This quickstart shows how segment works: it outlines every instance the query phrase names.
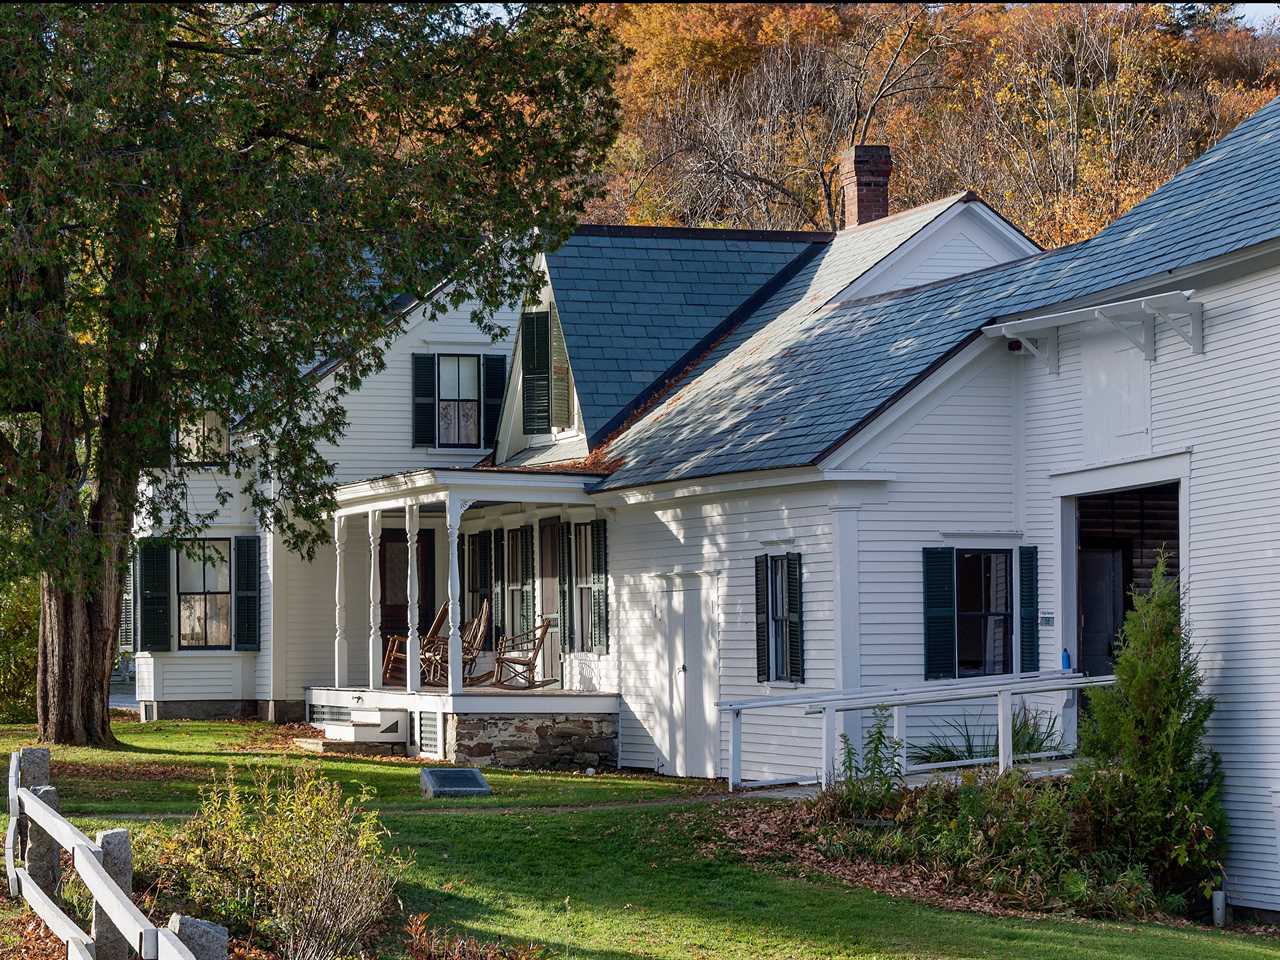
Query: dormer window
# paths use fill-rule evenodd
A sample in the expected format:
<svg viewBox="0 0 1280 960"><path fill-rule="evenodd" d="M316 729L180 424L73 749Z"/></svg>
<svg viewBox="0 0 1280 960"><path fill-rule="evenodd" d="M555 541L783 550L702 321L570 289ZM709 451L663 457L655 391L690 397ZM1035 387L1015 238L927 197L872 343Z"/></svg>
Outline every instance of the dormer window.
<svg viewBox="0 0 1280 960"><path fill-rule="evenodd" d="M521 353L523 393L522 416L523 432L528 435L547 434L555 430L564 430L573 427L572 379L566 345L554 302L549 302L546 309L527 310L522 317Z"/></svg>

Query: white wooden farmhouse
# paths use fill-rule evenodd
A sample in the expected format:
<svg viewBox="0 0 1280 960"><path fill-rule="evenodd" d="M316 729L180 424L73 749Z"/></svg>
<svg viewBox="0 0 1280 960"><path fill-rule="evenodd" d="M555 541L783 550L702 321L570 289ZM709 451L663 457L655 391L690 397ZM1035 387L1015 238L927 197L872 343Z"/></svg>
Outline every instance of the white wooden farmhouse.
<svg viewBox="0 0 1280 960"><path fill-rule="evenodd" d="M461 314L412 328L388 347L387 367L347 400L351 428L339 449L335 545L305 565L232 505L208 532L226 561L203 566L141 540L135 585L138 691L146 717L240 715L313 719L333 738L394 740L416 753L474 764L624 765L689 776L812 779L827 761L832 729L798 702L830 692L912 687L1071 669L1105 675L1130 584L1143 585L1162 547L1176 564L1216 709L1212 735L1224 761L1232 829L1227 891L1235 904L1280 910L1280 556L1273 545L1280 518L1280 102L1271 104L1096 238L1043 253L971 194L873 220L889 178L883 148L860 148L847 158L852 227L835 235L588 226L543 261L543 296L514 316L515 342L491 344ZM940 718L993 709L978 701L901 711L908 740L930 737ZM1040 696L1071 739L1076 701L1071 693ZM774 708L720 709L763 698L780 700ZM856 735L857 712L837 718Z"/></svg>

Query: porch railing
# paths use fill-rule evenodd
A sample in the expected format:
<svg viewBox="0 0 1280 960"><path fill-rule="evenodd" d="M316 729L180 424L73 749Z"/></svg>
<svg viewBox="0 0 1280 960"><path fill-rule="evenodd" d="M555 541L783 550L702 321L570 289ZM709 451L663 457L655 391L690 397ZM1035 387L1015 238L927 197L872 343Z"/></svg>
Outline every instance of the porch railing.
<svg viewBox="0 0 1280 960"><path fill-rule="evenodd" d="M883 708L892 710L895 741L899 744L898 767L904 773L997 763L1002 773L1019 760L1032 760L1068 754L1066 749L1014 756L1014 698L1114 684L1115 676L1092 677L1062 670L1024 674L936 681L916 686L889 688L862 688L758 698L717 703L719 710L730 716L729 788L733 791L745 785L742 776L743 736L743 713L803 706L806 715L820 715L822 736L821 770L812 777L796 777L751 781L753 787L829 782L834 774L837 756L837 716L841 713ZM908 707L992 699L996 701L996 756L911 766L906 754Z"/></svg>
<svg viewBox="0 0 1280 960"><path fill-rule="evenodd" d="M68 957L77 960L99 960L108 954L119 955L123 949L146 960L197 960L174 931L155 927L113 878L104 860L104 849L71 824L35 791L40 791L56 805L56 793L48 783L47 774L23 785L20 753L10 755L8 774L8 822L4 844L5 868L10 896L22 899L66 947ZM63 910L56 890L61 850L70 851L72 867L92 895L94 903L94 935L88 934ZM45 890L32 874L32 868L44 875ZM103 933L111 934L112 948L104 947ZM47 751L35 751L43 755L42 767L47 771ZM41 860L38 868L28 860Z"/></svg>

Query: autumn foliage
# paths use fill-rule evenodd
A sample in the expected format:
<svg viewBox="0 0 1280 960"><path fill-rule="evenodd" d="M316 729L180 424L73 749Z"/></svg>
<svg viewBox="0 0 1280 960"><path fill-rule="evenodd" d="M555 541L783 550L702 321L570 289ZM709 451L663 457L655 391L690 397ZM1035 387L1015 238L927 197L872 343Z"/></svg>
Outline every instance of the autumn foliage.
<svg viewBox="0 0 1280 960"><path fill-rule="evenodd" d="M633 52L617 79L625 126L609 163L606 195L591 211L597 221L817 229L842 228L840 205L827 199L838 154L852 142L888 143L894 150L893 209L902 209L972 188L1043 246L1058 246L1090 236L1117 217L1280 91L1276 33L1245 26L1229 4L605 4L595 11Z"/></svg>

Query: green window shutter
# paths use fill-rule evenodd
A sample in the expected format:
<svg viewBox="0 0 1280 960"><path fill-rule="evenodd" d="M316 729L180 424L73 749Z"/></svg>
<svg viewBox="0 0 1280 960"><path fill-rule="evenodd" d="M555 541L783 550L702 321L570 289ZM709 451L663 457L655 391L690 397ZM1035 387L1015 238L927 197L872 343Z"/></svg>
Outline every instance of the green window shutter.
<svg viewBox="0 0 1280 960"><path fill-rule="evenodd" d="M572 422L572 400L570 390L570 368L567 349L558 315L553 306L550 319L551 379L551 422L553 427L562 429L570 426Z"/></svg>
<svg viewBox="0 0 1280 960"><path fill-rule="evenodd" d="M535 619L533 526L528 525L519 528L521 561L521 594L520 633L533 628Z"/></svg>
<svg viewBox="0 0 1280 960"><path fill-rule="evenodd" d="M139 578L141 598L141 616L139 636L141 650L149 652L168 652L171 648L171 589L170 549L167 545L151 540L143 540L139 552Z"/></svg>
<svg viewBox="0 0 1280 960"><path fill-rule="evenodd" d="M924 657L925 679L948 679L956 677L955 554L954 547L923 548Z"/></svg>
<svg viewBox="0 0 1280 960"><path fill-rule="evenodd" d="M234 649L241 651L258 651L260 646L260 537L255 536L238 536L234 538L234 581L233 586L235 606L234 628Z"/></svg>
<svg viewBox="0 0 1280 960"><path fill-rule="evenodd" d="M561 648L565 651L575 650L574 642L573 575L573 556L572 523L563 522L559 525L558 568L559 609ZM583 636L583 650L589 638L589 629Z"/></svg>
<svg viewBox="0 0 1280 960"><path fill-rule="evenodd" d="M478 581L477 587L482 603L485 599L490 601L491 611L488 633L485 638L485 649L491 649L493 636L492 605L492 574L493 568L492 545L492 532L484 531L477 535L474 542L476 553L474 562ZM475 612L479 616L479 609Z"/></svg>
<svg viewBox="0 0 1280 960"><path fill-rule="evenodd" d="M800 553L786 553L787 626L787 679L792 682L803 683L804 679L803 605L802 590L802 565Z"/></svg>
<svg viewBox="0 0 1280 960"><path fill-rule="evenodd" d="M596 519L591 522L592 550L591 598L592 614L592 627L591 631L594 648L607 653L609 649L609 630L607 525L605 519Z"/></svg>
<svg viewBox="0 0 1280 960"><path fill-rule="evenodd" d="M118 633L118 652L134 652L134 598L136 591L136 577L134 564L126 561L122 578L121 609L120 623Z"/></svg>
<svg viewBox="0 0 1280 960"><path fill-rule="evenodd" d="M1034 546L1021 546L1018 551L1019 557L1019 606L1020 628L1020 668L1022 672L1039 672L1040 666L1038 595L1038 548Z"/></svg>
<svg viewBox="0 0 1280 960"><path fill-rule="evenodd" d="M525 313L522 319L521 346L522 380L522 410L523 430L524 434L545 434L551 431L551 408L550 385L551 377L549 311Z"/></svg>
<svg viewBox="0 0 1280 960"><path fill-rule="evenodd" d="M412 446L435 447L436 441L436 359L434 354L412 354Z"/></svg>
<svg viewBox="0 0 1280 960"><path fill-rule="evenodd" d="M755 556L754 560L755 572L755 627L757 682L767 683L769 679L769 557L765 554Z"/></svg>
<svg viewBox="0 0 1280 960"><path fill-rule="evenodd" d="M505 637L504 624L506 539L504 529L493 530L493 585L492 618L495 637Z"/></svg>
<svg viewBox="0 0 1280 960"><path fill-rule="evenodd" d="M506 382L506 357L502 355L484 355L483 360L483 374L482 447L493 448L496 444L496 440Z"/></svg>

